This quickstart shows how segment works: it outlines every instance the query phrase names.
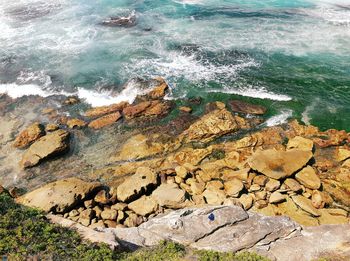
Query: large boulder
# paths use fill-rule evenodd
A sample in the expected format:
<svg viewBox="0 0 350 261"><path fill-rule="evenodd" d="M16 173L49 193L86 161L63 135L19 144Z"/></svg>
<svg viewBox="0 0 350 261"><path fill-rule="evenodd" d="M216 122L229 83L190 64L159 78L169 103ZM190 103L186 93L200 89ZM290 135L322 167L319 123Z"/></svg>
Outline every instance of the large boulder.
<svg viewBox="0 0 350 261"><path fill-rule="evenodd" d="M317 175L315 171L311 166L307 166L296 174L295 178L303 185L307 188L314 189L319 189L321 185L321 181L319 177Z"/></svg>
<svg viewBox="0 0 350 261"><path fill-rule="evenodd" d="M301 169L309 162L313 155L311 151L300 150L298 149L294 149L286 151L279 151L272 149L261 151L257 151L247 160L251 168L271 178L276 179L280 179L291 176L294 173Z"/></svg>
<svg viewBox="0 0 350 261"><path fill-rule="evenodd" d="M236 131L243 127L246 127L246 123L247 124L243 118L237 116L233 116L228 110L224 109L214 110L203 116L180 135L180 139L186 142L208 142L226 134Z"/></svg>
<svg viewBox="0 0 350 261"><path fill-rule="evenodd" d="M17 136L14 142L14 146L18 148L24 148L28 146L37 140L41 137L45 135L45 129L43 125L39 123L35 123L31 125L30 125Z"/></svg>
<svg viewBox="0 0 350 261"><path fill-rule="evenodd" d="M125 180L124 182L117 187L117 196L118 200L125 202L137 197L146 192L149 188L149 187L157 185L157 175L154 171L149 168L145 167L139 167L136 171L136 173L130 177Z"/></svg>
<svg viewBox="0 0 350 261"><path fill-rule="evenodd" d="M66 212L70 210L92 195L96 191L101 187L101 184L94 182L95 183L86 182L77 178L69 178L50 183L43 186L35 190L25 194L17 198L16 201L17 203L22 204L29 207L37 208L44 211L49 212L62 213Z"/></svg>
<svg viewBox="0 0 350 261"><path fill-rule="evenodd" d="M23 168L31 167L37 165L41 161L47 158L64 152L69 149L69 132L64 130L57 130L41 138L31 145L27 151L24 154L20 163Z"/></svg>
<svg viewBox="0 0 350 261"><path fill-rule="evenodd" d="M152 194L152 198L161 206L176 209L183 207L183 204L185 200L185 191L184 191L178 187L178 185L174 183L169 183L171 184L163 184L158 187Z"/></svg>

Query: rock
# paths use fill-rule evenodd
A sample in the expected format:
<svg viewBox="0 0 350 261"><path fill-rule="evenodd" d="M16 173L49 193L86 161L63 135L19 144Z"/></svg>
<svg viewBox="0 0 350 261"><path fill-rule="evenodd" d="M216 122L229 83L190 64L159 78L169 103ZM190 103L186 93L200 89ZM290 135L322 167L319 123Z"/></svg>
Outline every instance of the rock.
<svg viewBox="0 0 350 261"><path fill-rule="evenodd" d="M97 218L101 218L102 209L98 206L94 206L96 207L93 207L93 209L95 212L95 214Z"/></svg>
<svg viewBox="0 0 350 261"><path fill-rule="evenodd" d="M117 197L120 201L125 202L130 200L138 196L145 191L146 191L150 188L149 187L157 185L157 174L149 168L145 167L139 167L134 175L126 179L123 183L118 186L117 191Z"/></svg>
<svg viewBox="0 0 350 261"><path fill-rule="evenodd" d="M198 195L202 194L205 188L205 183L203 182L194 182L190 184L190 187L192 194L197 195Z"/></svg>
<svg viewBox="0 0 350 261"><path fill-rule="evenodd" d="M186 168L182 166L177 166L175 169L176 175L181 178L184 179L187 177L188 172Z"/></svg>
<svg viewBox="0 0 350 261"><path fill-rule="evenodd" d="M323 208L325 205L325 201L322 199L324 198L322 194L323 193L317 190L316 190L314 191L313 191L311 199L312 205L317 209Z"/></svg>
<svg viewBox="0 0 350 261"><path fill-rule="evenodd" d="M286 199L285 195L283 195L280 193L276 191L271 194L269 199L269 203L274 204L280 203L286 200Z"/></svg>
<svg viewBox="0 0 350 261"><path fill-rule="evenodd" d="M227 195L234 197L238 197L238 194L242 191L244 187L242 181L241 181L237 179L233 179L229 181L226 181L224 184L224 188Z"/></svg>
<svg viewBox="0 0 350 261"><path fill-rule="evenodd" d="M251 168L271 178L276 179L280 179L291 176L292 174L301 169L309 162L313 155L312 152L297 149L293 149L288 151L279 151L272 149L269 150L257 151L248 159L248 163Z"/></svg>
<svg viewBox="0 0 350 261"><path fill-rule="evenodd" d="M67 212L83 201L97 190L102 186L98 183L92 183L86 182L76 178L69 178L50 183L41 187L22 196L16 199L16 203L22 204L29 207L36 208L40 209L46 212L63 213Z"/></svg>
<svg viewBox="0 0 350 261"><path fill-rule="evenodd" d="M127 16L123 17L124 16L111 17L103 21L102 22L101 24L105 26L120 27L131 27L136 25L136 16L135 12L133 12Z"/></svg>
<svg viewBox="0 0 350 261"><path fill-rule="evenodd" d="M185 201L185 191L184 191L177 186L178 185L174 183L172 184L162 184L152 193L152 197L160 206L165 207L176 209L181 208L183 204Z"/></svg>
<svg viewBox="0 0 350 261"><path fill-rule="evenodd" d="M249 191L252 192L259 191L261 189L260 185L256 184L254 184L250 186Z"/></svg>
<svg viewBox="0 0 350 261"><path fill-rule="evenodd" d="M308 139L305 138L300 136L296 136L288 141L287 148L289 150L294 149L298 149L308 151L312 151L313 149L314 144L312 140Z"/></svg>
<svg viewBox="0 0 350 261"><path fill-rule="evenodd" d="M267 109L264 107L260 105L256 105L248 103L243 101L237 100L233 100L229 102L230 108L231 106L232 111L241 113L250 114L261 115L265 114Z"/></svg>
<svg viewBox="0 0 350 261"><path fill-rule="evenodd" d="M280 185L280 181L273 179L268 179L270 180L266 183L265 187L267 191L272 192L278 189L279 189Z"/></svg>
<svg viewBox="0 0 350 261"><path fill-rule="evenodd" d="M206 187L206 189L216 190L220 190L224 189L224 187L223 183L219 180L214 180L207 182Z"/></svg>
<svg viewBox="0 0 350 261"><path fill-rule="evenodd" d="M102 190L98 192L94 198L94 201L103 205L106 204L108 204L110 201L108 195L108 193L104 190Z"/></svg>
<svg viewBox="0 0 350 261"><path fill-rule="evenodd" d="M14 146L18 148L24 148L28 146L37 140L41 137L45 135L44 127L42 124L38 123L35 123L29 126L17 136L14 142Z"/></svg>
<svg viewBox="0 0 350 261"><path fill-rule="evenodd" d="M287 178L284 183L288 188L295 192L301 192L303 190L300 184L295 180L291 178Z"/></svg>
<svg viewBox="0 0 350 261"><path fill-rule="evenodd" d="M267 201L263 200L256 200L255 203L255 207L259 209L261 209L267 207L268 203Z"/></svg>
<svg viewBox="0 0 350 261"><path fill-rule="evenodd" d="M251 208L253 204L253 198L251 194L243 194L239 199L239 201L242 205L245 210L247 210Z"/></svg>
<svg viewBox="0 0 350 261"><path fill-rule="evenodd" d="M267 197L267 192L265 191L259 191L255 193L255 196L256 200L265 200Z"/></svg>
<svg viewBox="0 0 350 261"><path fill-rule="evenodd" d="M247 181L250 168L245 168L243 169L237 170L235 171L230 169L226 169L222 170L222 174L221 178L225 181L227 181L233 179L238 179L243 181Z"/></svg>
<svg viewBox="0 0 350 261"><path fill-rule="evenodd" d="M80 213L75 209L71 210L69 213L69 217L74 217L79 216Z"/></svg>
<svg viewBox="0 0 350 261"><path fill-rule="evenodd" d="M226 196L223 190L216 189L212 188L213 189L206 189L202 194L205 199L206 203L212 205L219 205L223 204L223 203L226 198Z"/></svg>
<svg viewBox="0 0 350 261"><path fill-rule="evenodd" d="M95 205L95 201L91 199L92 200L88 200L84 201L84 206L87 208L93 208Z"/></svg>
<svg viewBox="0 0 350 261"><path fill-rule="evenodd" d="M324 179L326 180L322 180L322 184L324 191L329 193L334 200L335 201L348 207L350 207L350 188L349 183L343 183L328 179Z"/></svg>
<svg viewBox="0 0 350 261"><path fill-rule="evenodd" d="M350 150L343 148L337 148L336 151L335 157L336 161L341 162L346 160L350 158Z"/></svg>
<svg viewBox="0 0 350 261"><path fill-rule="evenodd" d="M73 118L75 119L71 119L67 120L67 124L68 128L72 129L75 128L80 128L86 126L86 122L80 119L79 119Z"/></svg>
<svg viewBox="0 0 350 261"><path fill-rule="evenodd" d="M0 185L0 194L7 192L6 191L4 187Z"/></svg>
<svg viewBox="0 0 350 261"><path fill-rule="evenodd" d="M163 78L160 77L155 79L156 83L157 81L157 86L156 86L146 95L152 99L159 99L164 97L168 88L169 88L167 84Z"/></svg>
<svg viewBox="0 0 350 261"><path fill-rule="evenodd" d="M180 135L180 139L187 143L192 142L208 142L213 140L228 133L236 131L245 125L244 119L238 117L234 117L230 112L225 109L213 111L203 116Z"/></svg>
<svg viewBox="0 0 350 261"><path fill-rule="evenodd" d="M89 226L92 218L93 218L95 214L93 210L91 209L87 209L83 211L82 211L79 216L79 221L82 225L87 226Z"/></svg>
<svg viewBox="0 0 350 261"><path fill-rule="evenodd" d="M137 214L142 216L146 216L156 211L158 206L157 202L153 198L153 197L146 196L142 196L141 198L132 202L128 204L128 208L135 212Z"/></svg>
<svg viewBox="0 0 350 261"><path fill-rule="evenodd" d="M113 205L112 204L111 209L113 209L123 211L127 209L128 205L129 204L123 203L118 203Z"/></svg>
<svg viewBox="0 0 350 261"><path fill-rule="evenodd" d="M50 123L46 125L45 130L47 132L52 132L59 129L59 126L56 124Z"/></svg>
<svg viewBox="0 0 350 261"><path fill-rule="evenodd" d="M336 215L332 215L332 212L329 212L328 209L321 209L318 211L322 214L321 215L318 219L320 224L322 225L339 224L349 224L349 218L342 216Z"/></svg>
<svg viewBox="0 0 350 261"><path fill-rule="evenodd" d="M126 118L133 118L140 115L142 113L149 107L153 104L152 103L151 101L145 101L132 106L129 106L123 109L123 114L124 114Z"/></svg>
<svg viewBox="0 0 350 261"><path fill-rule="evenodd" d="M320 215L319 211L313 206L311 200L308 199L302 196L298 195L297 196L293 196L291 197L295 204L305 211L316 217L319 217Z"/></svg>
<svg viewBox="0 0 350 261"><path fill-rule="evenodd" d="M119 120L122 117L120 113L119 112L115 112L115 113L108 114L90 122L88 126L91 128L96 129L100 129L109 125L113 124Z"/></svg>
<svg viewBox="0 0 350 261"><path fill-rule="evenodd" d="M253 183L256 184L257 184L262 187L265 186L269 179L266 176L262 175L257 175L259 176L255 176L253 179Z"/></svg>
<svg viewBox="0 0 350 261"><path fill-rule="evenodd" d="M62 130L57 130L42 137L30 146L28 150L24 154L20 163L20 165L24 168L32 167L36 165L41 161L49 157L63 153L69 149L69 132Z"/></svg>
<svg viewBox="0 0 350 261"><path fill-rule="evenodd" d="M205 113L207 113L217 110L221 110L226 108L226 107L225 103L218 101L214 101L216 102L211 102L206 104L205 109Z"/></svg>
<svg viewBox="0 0 350 261"><path fill-rule="evenodd" d="M73 105L79 103L80 101L78 97L70 96L72 97L67 97L67 98L63 103L63 104L68 105Z"/></svg>
<svg viewBox="0 0 350 261"><path fill-rule="evenodd" d="M184 106L180 106L179 109L181 112L187 113L191 113L192 112L192 108L190 107Z"/></svg>
<svg viewBox="0 0 350 261"><path fill-rule="evenodd" d="M112 209L104 209L101 213L101 218L104 220L116 220L117 218L117 216L118 212L116 210Z"/></svg>
<svg viewBox="0 0 350 261"><path fill-rule="evenodd" d="M295 177L299 182L307 188L316 190L320 188L321 184L320 178L317 175L315 171L311 166L307 166L296 174Z"/></svg>
<svg viewBox="0 0 350 261"><path fill-rule="evenodd" d="M100 117L104 115L122 111L123 109L129 105L129 103L127 102L119 102L121 103L114 104L107 106L96 107L88 110L85 114L86 117Z"/></svg>

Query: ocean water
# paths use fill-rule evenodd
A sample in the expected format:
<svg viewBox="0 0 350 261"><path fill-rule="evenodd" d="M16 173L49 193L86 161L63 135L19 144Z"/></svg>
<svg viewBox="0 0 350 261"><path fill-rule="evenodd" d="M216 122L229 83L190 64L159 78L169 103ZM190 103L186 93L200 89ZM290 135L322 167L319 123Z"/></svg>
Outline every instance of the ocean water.
<svg viewBox="0 0 350 261"><path fill-rule="evenodd" d="M14 97L33 94L44 96L55 94L76 94L94 106L109 104L123 100L133 101L136 95L142 91L132 84L124 85L128 80L135 77L147 78L162 76L170 83L171 93L167 98L178 100L199 95L206 100L225 100L237 98L265 105L269 108L267 124L272 125L280 123L291 117L319 126L323 129L334 128L350 130L350 1L332 0L184 0L28 0L9 1L0 0L0 94L5 92ZM106 27L101 25L102 21L111 16L126 16L135 15L137 23L134 27Z"/></svg>

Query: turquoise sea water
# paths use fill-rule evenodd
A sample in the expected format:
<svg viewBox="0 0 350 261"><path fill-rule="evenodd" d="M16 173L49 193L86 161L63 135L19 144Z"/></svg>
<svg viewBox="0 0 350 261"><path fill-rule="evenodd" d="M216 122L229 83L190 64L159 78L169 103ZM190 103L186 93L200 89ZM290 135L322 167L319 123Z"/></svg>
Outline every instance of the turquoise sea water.
<svg viewBox="0 0 350 261"><path fill-rule="evenodd" d="M336 128L350 130L350 1L292 0L175 0L23 0L11 2L0 0L0 92L6 92L14 97L31 94L48 95L55 93L76 93L94 106L108 104L124 99L132 100L140 90L130 84L123 90L123 84L133 77L147 78L157 76L165 77L171 85L172 92L169 98L177 99L195 96L200 96L208 100L238 98L266 105L269 109L268 124L275 124L289 117L294 117L323 128ZM137 23L135 27L104 27L99 23L110 16L128 16L135 14Z"/></svg>

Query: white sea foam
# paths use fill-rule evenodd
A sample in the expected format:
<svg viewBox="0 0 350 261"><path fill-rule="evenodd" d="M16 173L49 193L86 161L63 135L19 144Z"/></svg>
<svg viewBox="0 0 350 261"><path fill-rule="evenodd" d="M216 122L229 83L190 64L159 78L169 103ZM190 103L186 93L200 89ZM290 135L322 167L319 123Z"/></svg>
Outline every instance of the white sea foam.
<svg viewBox="0 0 350 261"><path fill-rule="evenodd" d="M266 90L266 88L262 87L259 88L251 86L247 86L249 87L241 88L225 88L217 90L210 90L207 92L214 92L230 94L234 94L249 97L263 99L267 99L277 101L288 101L292 100L292 98L286 95L281 94L277 94L273 92Z"/></svg>
<svg viewBox="0 0 350 261"><path fill-rule="evenodd" d="M281 113L277 115L273 116L267 120L264 124L265 125L269 127L279 125L287 122L288 119L292 117L293 113L292 110L283 110L285 111L281 111Z"/></svg>

